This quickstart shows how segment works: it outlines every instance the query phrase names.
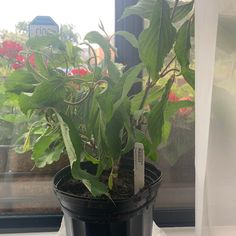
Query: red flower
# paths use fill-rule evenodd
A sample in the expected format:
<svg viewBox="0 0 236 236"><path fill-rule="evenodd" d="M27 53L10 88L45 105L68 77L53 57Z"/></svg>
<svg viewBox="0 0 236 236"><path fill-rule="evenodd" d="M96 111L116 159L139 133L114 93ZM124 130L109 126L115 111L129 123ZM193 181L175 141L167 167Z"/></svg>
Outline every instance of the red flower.
<svg viewBox="0 0 236 236"><path fill-rule="evenodd" d="M28 58L29 63L33 66L35 66L35 58L34 54L31 54Z"/></svg>
<svg viewBox="0 0 236 236"><path fill-rule="evenodd" d="M23 47L19 44L15 42L10 40L7 40L2 43L3 47L10 50L15 50L13 51L19 52L23 50Z"/></svg>
<svg viewBox="0 0 236 236"><path fill-rule="evenodd" d="M14 63L11 65L13 69L18 70L16 69L20 69L21 68L25 65L18 62L17 62L15 63Z"/></svg>
<svg viewBox="0 0 236 236"><path fill-rule="evenodd" d="M174 92L170 92L169 94L168 101L173 102L177 102L179 99Z"/></svg>
<svg viewBox="0 0 236 236"><path fill-rule="evenodd" d="M20 63L25 63L25 57L21 55L17 55L15 59L17 60L15 61L18 61Z"/></svg>
<svg viewBox="0 0 236 236"><path fill-rule="evenodd" d="M25 57L21 55L16 55L15 59L16 61L15 62L11 64L12 68L16 70L17 69L18 69L22 68L25 64Z"/></svg>
<svg viewBox="0 0 236 236"><path fill-rule="evenodd" d="M15 59L15 58L18 54L19 52L23 50L23 47L19 44L15 42L10 40L7 40L2 43L2 47L0 49L0 54L11 59Z"/></svg>
<svg viewBox="0 0 236 236"><path fill-rule="evenodd" d="M86 75L89 74L89 71L83 68L77 69L79 68L73 68L72 70L71 68L70 75L77 75L81 76L81 77Z"/></svg>
<svg viewBox="0 0 236 236"><path fill-rule="evenodd" d="M179 114L183 116L187 116L191 114L190 113L194 110L193 109L192 107L187 107L185 108L180 108L179 110ZM179 101L191 101L193 100L189 97L183 97L185 98L180 98Z"/></svg>

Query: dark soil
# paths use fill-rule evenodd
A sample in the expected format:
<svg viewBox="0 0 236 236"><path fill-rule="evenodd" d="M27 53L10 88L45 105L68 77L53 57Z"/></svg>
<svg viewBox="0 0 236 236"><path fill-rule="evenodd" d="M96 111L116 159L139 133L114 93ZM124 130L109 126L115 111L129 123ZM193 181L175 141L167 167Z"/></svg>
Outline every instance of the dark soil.
<svg viewBox="0 0 236 236"><path fill-rule="evenodd" d="M116 182L117 183L113 185L113 189L110 191L110 195L112 199L126 199L132 196L134 192L134 188L133 179L134 179L132 171L124 170L126 171L121 171L119 172L119 176ZM94 198L81 181L75 180L71 178L71 179L67 180L64 184L60 186L60 190L61 190L68 193L82 197L90 198ZM109 172L104 172L104 173L101 177L100 181L106 184L107 184L108 180ZM101 198L108 198L105 196Z"/></svg>

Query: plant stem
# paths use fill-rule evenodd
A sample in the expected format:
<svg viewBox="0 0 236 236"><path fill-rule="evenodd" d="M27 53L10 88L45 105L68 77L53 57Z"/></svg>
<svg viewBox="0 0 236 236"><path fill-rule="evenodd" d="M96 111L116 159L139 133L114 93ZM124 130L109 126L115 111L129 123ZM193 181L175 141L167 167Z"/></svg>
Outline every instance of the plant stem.
<svg viewBox="0 0 236 236"><path fill-rule="evenodd" d="M163 77L163 75L167 70L169 67L173 62L176 58L176 56L174 56L166 66L164 70L161 72L160 77Z"/></svg>
<svg viewBox="0 0 236 236"><path fill-rule="evenodd" d="M83 44L87 45L92 52L94 60L95 67L94 71L95 73L98 64L97 60L97 56L95 51L94 48L88 43L84 42L80 44L83 45Z"/></svg>
<svg viewBox="0 0 236 236"><path fill-rule="evenodd" d="M146 99L148 95L148 93L151 87L151 84L150 79L151 81L150 75L149 75L147 83L146 82L146 87L144 95L139 108L140 111L143 107L145 103Z"/></svg>
<svg viewBox="0 0 236 236"><path fill-rule="evenodd" d="M174 68L168 70L167 71L160 76L160 77L164 77L165 76L169 73L173 71L176 72L180 72L178 69Z"/></svg>

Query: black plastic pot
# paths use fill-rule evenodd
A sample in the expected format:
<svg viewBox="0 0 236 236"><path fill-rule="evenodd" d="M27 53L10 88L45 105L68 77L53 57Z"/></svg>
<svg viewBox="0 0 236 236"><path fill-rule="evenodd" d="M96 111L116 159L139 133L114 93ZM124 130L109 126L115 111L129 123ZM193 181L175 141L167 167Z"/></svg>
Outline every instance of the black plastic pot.
<svg viewBox="0 0 236 236"><path fill-rule="evenodd" d="M161 172L156 167L149 163L145 163L145 183L149 186L130 198L122 200L113 199L114 202L108 199L91 199L77 196L60 190L60 186L62 186L65 181L71 178L70 167L66 167L56 174L54 181L54 190L59 200L64 214L67 236L152 236L153 210L154 202L161 179ZM121 162L121 168L129 170L133 170L133 161L129 159L126 159ZM87 163L82 163L82 167L89 171L94 167Z"/></svg>

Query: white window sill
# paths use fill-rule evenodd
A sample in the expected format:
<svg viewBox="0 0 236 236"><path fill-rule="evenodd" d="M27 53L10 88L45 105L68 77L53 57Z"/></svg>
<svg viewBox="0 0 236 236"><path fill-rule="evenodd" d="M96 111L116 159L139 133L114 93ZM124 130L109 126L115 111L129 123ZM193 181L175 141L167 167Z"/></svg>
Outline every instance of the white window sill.
<svg viewBox="0 0 236 236"><path fill-rule="evenodd" d="M163 229L166 234L166 236L194 236L194 228L182 227L178 228L167 228ZM57 233L55 232L47 232L45 233L26 233L20 234L22 233L14 234L1 234L1 236L34 236L57 236Z"/></svg>

